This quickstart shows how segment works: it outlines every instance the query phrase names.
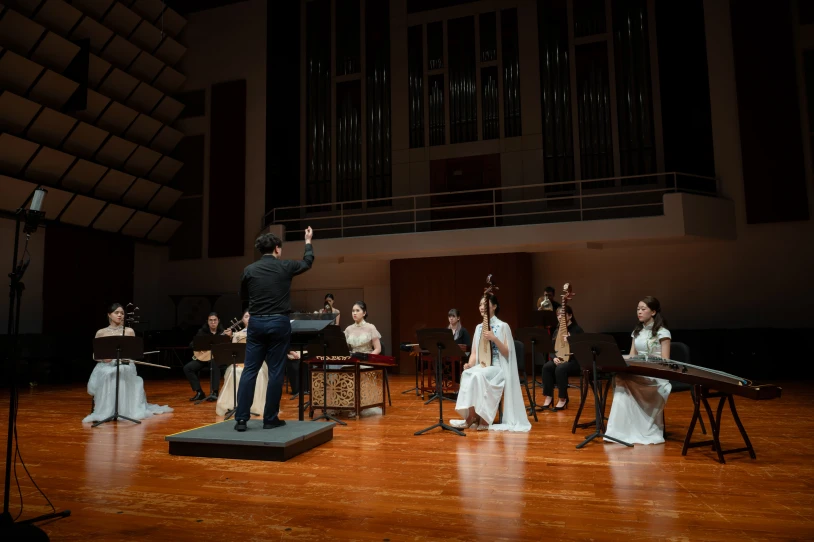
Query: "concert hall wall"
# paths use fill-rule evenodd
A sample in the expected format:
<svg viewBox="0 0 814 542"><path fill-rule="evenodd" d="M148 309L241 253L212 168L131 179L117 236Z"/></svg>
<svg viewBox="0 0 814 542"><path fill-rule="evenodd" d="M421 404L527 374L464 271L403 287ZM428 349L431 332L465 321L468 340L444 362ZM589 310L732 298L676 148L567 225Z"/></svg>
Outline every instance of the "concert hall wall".
<svg viewBox="0 0 814 542"><path fill-rule="evenodd" d="M499 288L496 294L500 302L500 318L509 324L513 330L528 325L533 303L528 302L533 297L532 282L531 255L526 253L461 256L431 258L401 259L391 261L390 284L392 315L392 341L389 352L397 352L399 359L399 373L410 374L414 372L413 360L405 353L399 351L399 343L404 342L415 342L416 330L427 327L439 328L448 326L447 314L450 309L457 308L461 313L463 326L472 334L481 319L478 310L479 299L482 295L487 275L492 273L494 282Z"/></svg>

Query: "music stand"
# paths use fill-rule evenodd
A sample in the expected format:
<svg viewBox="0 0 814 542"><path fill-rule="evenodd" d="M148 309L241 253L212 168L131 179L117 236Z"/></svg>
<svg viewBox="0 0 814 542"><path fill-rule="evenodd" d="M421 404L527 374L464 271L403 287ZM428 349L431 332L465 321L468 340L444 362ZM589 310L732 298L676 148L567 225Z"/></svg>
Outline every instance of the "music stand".
<svg viewBox="0 0 814 542"><path fill-rule="evenodd" d="M539 327L543 327L551 329L557 328L560 324L555 311L542 310L544 311L533 311L530 319L532 326Z"/></svg>
<svg viewBox="0 0 814 542"><path fill-rule="evenodd" d="M301 388L298 403L299 415L298 417L299 421L304 421L304 411L305 407L304 396L304 386L305 379L303 374L306 363L304 363L304 354L306 346L318 336L326 327L332 323L333 319L317 319L311 318L309 313L295 313L290 315L291 320L290 322L292 331L290 342L290 346L299 347L300 357L298 368L298 376ZM310 378L308 382L310 388Z"/></svg>
<svg viewBox="0 0 814 542"><path fill-rule="evenodd" d="M595 406L596 430L575 448L580 449L596 438L600 437L632 448L633 445L611 436L604 434L601 429L603 425L603 416L598 388L598 378L597 365L603 366L603 370L618 367L628 367L613 337L608 335L600 334L578 334L569 336L569 344L572 352L577 358L582 368L592 370L593 378L593 390Z"/></svg>
<svg viewBox="0 0 814 542"><path fill-rule="evenodd" d="M541 352L546 354L553 351L553 347L550 336L547 330L536 327L526 327L518 330L516 334L517 338L523 343L527 352L531 351L532 394L531 401L531 406L526 410L530 410L534 415L535 421L538 421L536 412L544 410L542 407L538 408L536 404L535 350L541 350ZM537 311L540 312L553 312L551 311Z"/></svg>
<svg viewBox="0 0 814 542"><path fill-rule="evenodd" d="M212 360L219 358L224 359L229 358L233 369L233 389L234 393L233 398L233 408L225 413L224 422L235 414L237 407L237 364L245 362L246 343L230 343L225 344L217 344L212 346Z"/></svg>
<svg viewBox="0 0 814 542"><path fill-rule="evenodd" d="M300 321L323 321L327 323L318 330L324 329L325 326L333 324L338 314L317 312L318 313L296 312L289 315L292 323L292 340L291 345L295 344L294 330L293 323ZM303 394L309 394L304 389L304 384L300 369L302 366L302 358L303 352L300 351L300 360L288 360L286 370L292 365L288 361L293 361L296 368L296 373L299 383L300 390L296 393L291 395L289 400L293 400L301 398ZM289 375L289 382L292 383L292 375ZM304 403L302 408L306 407ZM302 417L299 421L303 421ZM307 343L303 343L301 346Z"/></svg>
<svg viewBox="0 0 814 542"><path fill-rule="evenodd" d="M221 344L231 344L231 337L219 334L215 335L209 334L210 335L198 336L193 337L193 351L212 351L215 346ZM215 357L213 352L209 361L210 365L210 397L215 394L220 390L214 389L214 371L219 369L215 364ZM209 397L205 399L197 401L193 404L198 405L207 400Z"/></svg>
<svg viewBox="0 0 814 542"><path fill-rule="evenodd" d="M454 337L450 330L447 328L426 328L421 330L417 330L417 333L431 333L436 334L449 333L450 337L453 337L451 340L454 342ZM433 393L430 397L424 404L426 405L435 400L441 400L453 401L453 399L445 396L441 393ZM436 361L436 365L440 365L441 369L441 375L443 378L443 360L439 358ZM460 346L455 343L457 347L453 350L457 353L460 352ZM431 351L419 345L420 349ZM451 369L451 373L454 373L454 363ZM455 353L456 357L462 354L456 354ZM451 374L452 378L454 378L454 374ZM436 388L441 390L442 388Z"/></svg>
<svg viewBox="0 0 814 542"><path fill-rule="evenodd" d="M442 389L442 359L444 350L456 352L460 352L460 349L449 329L440 330L425 329L417 331L419 345L422 350L430 351L434 348L437 349L436 368L436 396L443 398ZM445 423L443 419L443 400L439 400L439 422L414 433L417 436L439 427L443 430L449 431L461 436L465 436L464 432Z"/></svg>
<svg viewBox="0 0 814 542"><path fill-rule="evenodd" d="M400 350L409 353L415 353L415 387L401 392L403 395L412 391L416 391L416 396L420 395L420 391L418 379L419 372L421 369L421 350L416 348L415 352L413 347L417 347L417 344L409 343L400 343Z"/></svg>
<svg viewBox="0 0 814 542"><path fill-rule="evenodd" d="M338 326L327 326L322 331L317 341L312 341L308 346L309 351L315 353L318 349L322 349L323 361L322 359L323 379L323 401L322 414L313 419L313 421L318 421L323 419L335 422L341 425L346 425L348 424L327 413L327 389L328 385L327 376L328 357L347 357L350 353L344 333L340 330Z"/></svg>
<svg viewBox="0 0 814 542"><path fill-rule="evenodd" d="M93 346L94 360L112 359L116 364L116 375L114 413L106 419L95 422L91 427L96 427L102 424L112 421L116 421L120 418L137 424L141 422L123 415L119 415L119 401L120 371L119 367L122 359L137 359L143 357L143 339L139 337L119 335L96 338L93 342Z"/></svg>

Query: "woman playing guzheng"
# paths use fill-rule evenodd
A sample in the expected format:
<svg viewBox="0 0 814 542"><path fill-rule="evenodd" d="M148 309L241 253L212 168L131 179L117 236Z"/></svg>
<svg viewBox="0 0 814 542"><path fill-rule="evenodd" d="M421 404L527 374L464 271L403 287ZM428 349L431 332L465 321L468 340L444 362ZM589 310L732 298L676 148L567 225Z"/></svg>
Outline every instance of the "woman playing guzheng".
<svg viewBox="0 0 814 542"><path fill-rule="evenodd" d="M664 442L663 434L664 430L663 411L671 389L669 380L660 379L637 375L626 375L616 374L614 384L613 400L606 431L607 435L632 444L659 444ZM647 296L638 302L637 311L638 323L631 335L633 340L629 356L634 356L643 354L669 359L671 336L661 312L660 302L655 297Z"/></svg>
<svg viewBox="0 0 814 542"><path fill-rule="evenodd" d="M367 315L367 308L364 301L358 301L353 305L351 315L354 322L344 330L345 337L351 354L356 353L364 353L377 355L381 353L381 335L373 324L366 321ZM363 410L361 416L368 416L382 413L381 408L376 407ZM349 413L350 418L355 416L355 413Z"/></svg>

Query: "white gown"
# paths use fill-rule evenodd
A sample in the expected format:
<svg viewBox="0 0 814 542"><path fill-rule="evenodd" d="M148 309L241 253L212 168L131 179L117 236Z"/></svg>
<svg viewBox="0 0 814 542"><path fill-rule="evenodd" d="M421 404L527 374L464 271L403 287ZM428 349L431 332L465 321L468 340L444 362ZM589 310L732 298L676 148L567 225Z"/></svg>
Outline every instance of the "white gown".
<svg viewBox="0 0 814 542"><path fill-rule="evenodd" d="M660 379L637 375L615 375L613 400L606 430L607 435L631 444L659 444L664 442L663 434L664 430L663 410L671 390L670 380ZM661 357L661 340L671 338L670 332L664 328L659 329L656 337L652 336L652 322L642 330L634 340L636 352ZM605 442L614 442L606 439Z"/></svg>
<svg viewBox="0 0 814 542"><path fill-rule="evenodd" d="M455 410L465 419L469 414L469 408L474 407L476 413L486 422L490 424L489 430L504 431L528 432L531 428L520 387L514 341L510 328L506 323L493 316L490 321L491 330L499 340L508 346L509 358L504 357L492 343L492 366L484 367L479 364L462 372ZM481 336L482 324L478 324L473 337L472 352L477 351ZM499 424L492 424L498 411L501 397L504 399L503 422ZM464 420L450 420L453 426L462 427Z"/></svg>
<svg viewBox="0 0 814 542"><path fill-rule="evenodd" d="M161 406L147 403L142 378L137 375L136 365L131 363L119 366L119 391L118 414L137 420L141 420L154 415L174 411L167 405ZM115 403L116 367L114 363L108 362L98 362L94 368L87 385L88 393L94 397L94 411L82 420L83 423L101 421L113 415ZM96 338L117 335L121 334L121 328L109 327L99 330L96 334ZM126 336L135 336L132 328L126 328L125 332Z"/></svg>

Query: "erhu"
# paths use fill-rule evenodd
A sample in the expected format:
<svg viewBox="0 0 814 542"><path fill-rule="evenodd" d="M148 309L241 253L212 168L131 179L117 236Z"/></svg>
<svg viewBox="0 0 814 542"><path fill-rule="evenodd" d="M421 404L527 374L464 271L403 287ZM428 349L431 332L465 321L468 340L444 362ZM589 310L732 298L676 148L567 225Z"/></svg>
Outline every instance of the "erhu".
<svg viewBox="0 0 814 542"><path fill-rule="evenodd" d="M488 274L486 281L486 287L483 294L481 302L484 303L485 310L483 315L482 332L479 343L477 359L481 366L486 367L491 366L492 356L491 349L491 345L489 340L484 339L483 334L490 329L490 309L489 296L499 289L492 281L492 274Z"/></svg>
<svg viewBox="0 0 814 542"><path fill-rule="evenodd" d="M572 291L570 283L567 283L563 286L562 301L558 317L559 323L555 344L555 357L559 358L562 363L569 362L571 354L570 351L570 346L567 340L568 335L567 326L567 314L566 310L568 301L575 295Z"/></svg>

